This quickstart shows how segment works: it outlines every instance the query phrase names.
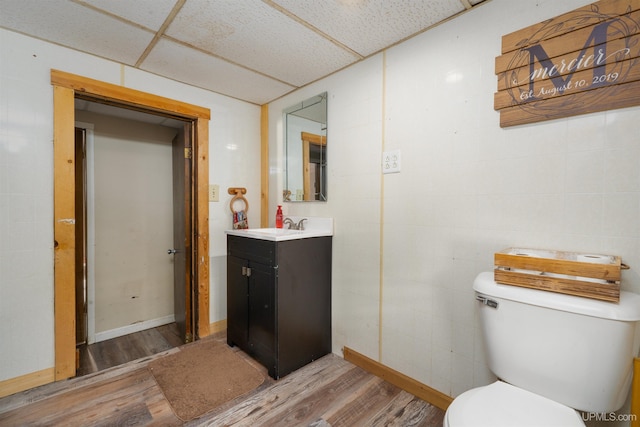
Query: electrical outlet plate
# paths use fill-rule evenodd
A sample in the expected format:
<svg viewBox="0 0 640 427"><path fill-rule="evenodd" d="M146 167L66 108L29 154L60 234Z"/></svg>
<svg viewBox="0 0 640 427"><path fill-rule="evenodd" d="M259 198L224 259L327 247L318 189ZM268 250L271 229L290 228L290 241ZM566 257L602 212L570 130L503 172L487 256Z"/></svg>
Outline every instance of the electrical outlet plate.
<svg viewBox="0 0 640 427"><path fill-rule="evenodd" d="M209 185L209 201L212 202L218 202L219 200L219 185Z"/></svg>
<svg viewBox="0 0 640 427"><path fill-rule="evenodd" d="M400 150L393 150L391 151L387 151L383 152L382 163L382 171L384 174L393 173L399 173L401 169L401 154Z"/></svg>

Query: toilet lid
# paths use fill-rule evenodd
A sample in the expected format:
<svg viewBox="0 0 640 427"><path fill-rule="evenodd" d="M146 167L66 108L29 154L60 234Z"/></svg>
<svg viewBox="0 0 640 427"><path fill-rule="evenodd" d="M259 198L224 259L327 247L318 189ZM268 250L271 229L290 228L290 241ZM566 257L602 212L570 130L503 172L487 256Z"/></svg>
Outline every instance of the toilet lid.
<svg viewBox="0 0 640 427"><path fill-rule="evenodd" d="M578 413L573 409L546 398L500 381L486 386L473 389L466 392L457 397L448 408L446 414L447 426L452 427L480 426L503 427L510 427L517 426L524 427L555 426L564 427L585 425Z"/></svg>

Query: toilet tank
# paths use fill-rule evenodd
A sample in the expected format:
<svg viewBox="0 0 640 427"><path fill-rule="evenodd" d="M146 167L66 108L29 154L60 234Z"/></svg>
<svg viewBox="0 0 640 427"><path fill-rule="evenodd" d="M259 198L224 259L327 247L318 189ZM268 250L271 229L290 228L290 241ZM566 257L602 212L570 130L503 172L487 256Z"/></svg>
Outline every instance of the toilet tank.
<svg viewBox="0 0 640 427"><path fill-rule="evenodd" d="M493 272L482 272L475 280L473 285L479 304L480 320L489 369L501 380L579 410L590 412L610 412L619 409L624 403L631 383L633 360L638 354L640 343L640 295L622 291L619 304L544 291L498 284L494 280Z"/></svg>

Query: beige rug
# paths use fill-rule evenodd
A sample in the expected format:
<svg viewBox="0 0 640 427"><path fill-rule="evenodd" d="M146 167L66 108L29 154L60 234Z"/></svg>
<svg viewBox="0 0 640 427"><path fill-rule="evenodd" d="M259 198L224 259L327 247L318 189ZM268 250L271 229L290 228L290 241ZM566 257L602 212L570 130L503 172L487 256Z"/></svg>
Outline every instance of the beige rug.
<svg viewBox="0 0 640 427"><path fill-rule="evenodd" d="M201 341L182 347L180 351L151 362L148 367L156 380L177 416L184 421L188 421L214 409L219 406L253 390L263 383L265 379L265 375L222 342L210 339Z"/></svg>

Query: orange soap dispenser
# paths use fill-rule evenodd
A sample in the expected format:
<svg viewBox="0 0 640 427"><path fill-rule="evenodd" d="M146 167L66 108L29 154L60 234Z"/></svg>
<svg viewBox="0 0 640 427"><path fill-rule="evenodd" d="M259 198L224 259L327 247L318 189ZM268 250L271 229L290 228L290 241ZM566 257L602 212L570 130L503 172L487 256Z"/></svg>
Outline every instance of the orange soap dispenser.
<svg viewBox="0 0 640 427"><path fill-rule="evenodd" d="M283 228L283 219L282 206L280 205L279 204L277 210L276 215L276 219L275 224L276 222L276 228Z"/></svg>

